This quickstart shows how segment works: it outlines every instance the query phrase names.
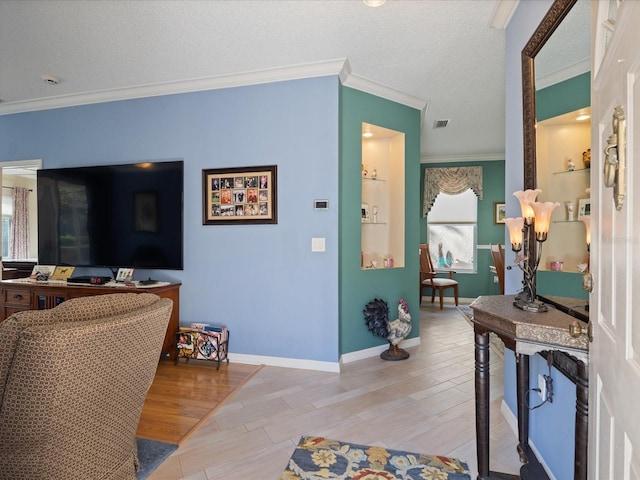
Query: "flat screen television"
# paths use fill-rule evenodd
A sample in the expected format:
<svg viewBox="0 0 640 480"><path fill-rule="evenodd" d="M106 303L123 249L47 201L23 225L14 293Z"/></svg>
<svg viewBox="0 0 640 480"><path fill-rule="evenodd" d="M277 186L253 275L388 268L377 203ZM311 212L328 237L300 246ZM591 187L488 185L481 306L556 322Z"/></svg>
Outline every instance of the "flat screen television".
<svg viewBox="0 0 640 480"><path fill-rule="evenodd" d="M38 240L38 263L45 265L66 265L89 267L170 269L181 270L183 266L183 161L168 161L131 164L42 169L37 172Z"/></svg>

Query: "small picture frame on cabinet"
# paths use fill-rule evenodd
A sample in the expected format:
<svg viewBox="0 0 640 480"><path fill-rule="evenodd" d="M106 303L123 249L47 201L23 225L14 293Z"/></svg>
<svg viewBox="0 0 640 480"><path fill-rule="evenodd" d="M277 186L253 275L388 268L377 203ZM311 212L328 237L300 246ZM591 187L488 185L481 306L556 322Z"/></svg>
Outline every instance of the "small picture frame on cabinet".
<svg viewBox="0 0 640 480"><path fill-rule="evenodd" d="M72 276L75 267L71 266L56 266L53 272L48 279L53 280L66 280Z"/></svg>
<svg viewBox="0 0 640 480"><path fill-rule="evenodd" d="M119 268L117 274L116 278L116 282L122 282L129 281L133 278L134 268Z"/></svg>

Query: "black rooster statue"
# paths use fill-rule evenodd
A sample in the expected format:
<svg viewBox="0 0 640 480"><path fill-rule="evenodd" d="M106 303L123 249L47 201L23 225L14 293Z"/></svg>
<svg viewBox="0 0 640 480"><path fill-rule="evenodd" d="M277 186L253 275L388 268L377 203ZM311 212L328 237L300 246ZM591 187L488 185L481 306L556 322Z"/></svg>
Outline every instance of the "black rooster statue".
<svg viewBox="0 0 640 480"><path fill-rule="evenodd" d="M380 299L375 299L368 303L363 311L365 321L369 330L375 335L387 339L389 343L389 349L384 351L380 356L382 359L391 361L408 359L410 354L406 351L398 347L398 344L410 334L412 326L411 319L406 300L402 299L398 299L398 319L389 322L389 311L388 304L384 301Z"/></svg>

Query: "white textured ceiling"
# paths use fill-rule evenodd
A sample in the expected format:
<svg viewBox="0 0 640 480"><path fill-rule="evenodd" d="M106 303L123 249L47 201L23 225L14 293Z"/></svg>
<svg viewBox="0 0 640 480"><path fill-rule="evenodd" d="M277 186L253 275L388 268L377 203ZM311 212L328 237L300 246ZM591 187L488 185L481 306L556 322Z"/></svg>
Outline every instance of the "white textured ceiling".
<svg viewBox="0 0 640 480"><path fill-rule="evenodd" d="M504 158L505 70L505 31L489 26L497 0L389 0L380 8L366 7L361 0L203 0L199 1L91 0L0 0L0 113L30 100L116 90L136 86L197 79L346 58L354 75L424 100L428 106L424 120L421 147L423 161L451 158ZM48 85L41 79L44 73L61 77L59 85ZM450 119L448 128L433 130L433 122L442 119Z"/></svg>

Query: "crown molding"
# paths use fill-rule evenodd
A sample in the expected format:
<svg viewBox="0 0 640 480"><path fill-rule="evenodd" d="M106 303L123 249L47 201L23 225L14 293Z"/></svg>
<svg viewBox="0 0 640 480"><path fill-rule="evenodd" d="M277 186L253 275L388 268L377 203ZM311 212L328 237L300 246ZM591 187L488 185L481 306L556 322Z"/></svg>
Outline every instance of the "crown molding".
<svg viewBox="0 0 640 480"><path fill-rule="evenodd" d="M571 65L569 65L562 69L544 76L535 79L535 87L536 91L548 87L590 71L591 69L591 64L590 59L586 59Z"/></svg>
<svg viewBox="0 0 640 480"><path fill-rule="evenodd" d="M518 6L521 0L496 0L494 7L489 20L489 26L498 29L506 29Z"/></svg>
<svg viewBox="0 0 640 480"><path fill-rule="evenodd" d="M326 61L238 73L238 74L216 76L144 85L44 98L25 101L0 103L0 115L58 108L123 100L218 89L252 85L332 75L338 75L342 69L346 59L336 59Z"/></svg>
<svg viewBox="0 0 640 480"><path fill-rule="evenodd" d="M436 163L470 162L500 161L506 158L504 153L498 153L496 154L481 154L465 155L439 156L429 156L421 155L420 164Z"/></svg>
<svg viewBox="0 0 640 480"><path fill-rule="evenodd" d="M423 100L360 77L352 73L348 59L342 58L332 60L261 70L251 71L234 74L136 86L43 98L24 101L8 102L0 104L0 115L4 115L107 102L210 90L253 85L334 75L338 76L343 85L422 110L424 115L427 103Z"/></svg>
<svg viewBox="0 0 640 480"><path fill-rule="evenodd" d="M343 81L341 77L342 85L352 88L384 98L419 110L425 114L428 104L427 100L401 92L392 88L370 80L350 72Z"/></svg>

